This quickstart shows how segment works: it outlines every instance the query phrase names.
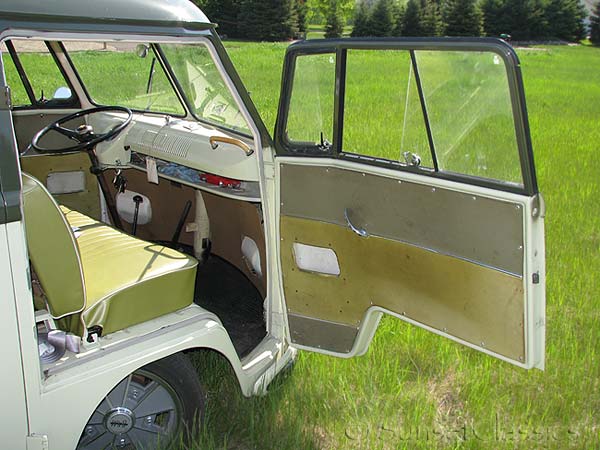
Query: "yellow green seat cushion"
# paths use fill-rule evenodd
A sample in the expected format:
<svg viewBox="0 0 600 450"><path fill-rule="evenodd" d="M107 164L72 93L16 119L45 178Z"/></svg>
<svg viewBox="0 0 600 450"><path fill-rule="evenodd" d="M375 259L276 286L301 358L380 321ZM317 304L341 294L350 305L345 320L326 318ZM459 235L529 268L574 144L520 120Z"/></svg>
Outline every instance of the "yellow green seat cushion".
<svg viewBox="0 0 600 450"><path fill-rule="evenodd" d="M172 249L135 238L69 208L61 206L62 211L74 234L79 250L83 272L86 294L86 304L79 324L71 323L72 331L82 335L83 329L98 325L102 327L104 335L188 306L193 300L197 260Z"/></svg>
<svg viewBox="0 0 600 450"><path fill-rule="evenodd" d="M23 174L23 207L29 257L45 294L48 309L52 316L60 321L61 328L84 336L91 327L100 326L104 335L178 310L190 305L193 301L197 261L193 258L171 249L135 238L68 208L57 204L41 182L27 174Z"/></svg>

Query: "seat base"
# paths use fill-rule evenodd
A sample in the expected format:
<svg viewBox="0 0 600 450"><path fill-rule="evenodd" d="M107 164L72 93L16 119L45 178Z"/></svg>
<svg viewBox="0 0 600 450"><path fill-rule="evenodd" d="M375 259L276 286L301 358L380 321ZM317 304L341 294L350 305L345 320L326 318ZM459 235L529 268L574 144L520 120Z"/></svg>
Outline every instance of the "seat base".
<svg viewBox="0 0 600 450"><path fill-rule="evenodd" d="M72 319L68 325L69 330L82 336L92 327L100 327L104 335L189 306L193 301L194 288L197 264L195 259L167 247L147 242L126 234L69 208L61 206L61 210L72 229L79 249L85 284L87 302L77 321Z"/></svg>

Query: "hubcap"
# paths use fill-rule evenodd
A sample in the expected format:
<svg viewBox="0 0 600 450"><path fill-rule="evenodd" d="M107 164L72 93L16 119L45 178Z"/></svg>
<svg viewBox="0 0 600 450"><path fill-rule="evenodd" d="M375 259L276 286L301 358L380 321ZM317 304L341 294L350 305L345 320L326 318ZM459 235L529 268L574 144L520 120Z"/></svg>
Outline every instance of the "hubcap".
<svg viewBox="0 0 600 450"><path fill-rule="evenodd" d="M77 450L116 449L152 449L168 443L178 430L182 411L181 401L168 383L154 374L140 370L122 381L110 392L96 409L85 428L78 445Z"/></svg>
<svg viewBox="0 0 600 450"><path fill-rule="evenodd" d="M114 435L127 433L133 428L135 421L135 417L132 411L127 408L119 407L115 408L106 415L105 424L106 429L111 433L116 434Z"/></svg>

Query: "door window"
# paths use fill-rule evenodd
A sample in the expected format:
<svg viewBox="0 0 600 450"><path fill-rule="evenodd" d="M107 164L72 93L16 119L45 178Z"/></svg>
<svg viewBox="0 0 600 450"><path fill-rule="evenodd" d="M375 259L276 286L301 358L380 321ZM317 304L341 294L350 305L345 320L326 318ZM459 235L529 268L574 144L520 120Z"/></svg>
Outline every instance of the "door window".
<svg viewBox="0 0 600 450"><path fill-rule="evenodd" d="M280 151L290 155L313 154L326 151L330 156L389 167L508 191L533 193L537 191L524 101L519 90L516 56L509 47L496 41L438 41L423 47L422 41L399 41L368 42L367 48L353 43L341 44L326 54L312 54L300 46L290 47L286 65L286 76L293 81L285 87L276 134L276 142ZM322 147L321 135L329 145Z"/></svg>
<svg viewBox="0 0 600 450"><path fill-rule="evenodd" d="M330 53L307 55L298 59L293 82L294 87L290 100L290 107L286 130L287 138L299 145L309 147L320 146L326 149L333 140L334 129L333 125L334 111L335 73L336 64L335 55Z"/></svg>
<svg viewBox="0 0 600 450"><path fill-rule="evenodd" d="M405 161L404 153L408 152L420 156L422 166L432 168L433 164L422 112L409 52L389 50L349 50L347 56L344 108L343 151L372 157L386 161Z"/></svg>

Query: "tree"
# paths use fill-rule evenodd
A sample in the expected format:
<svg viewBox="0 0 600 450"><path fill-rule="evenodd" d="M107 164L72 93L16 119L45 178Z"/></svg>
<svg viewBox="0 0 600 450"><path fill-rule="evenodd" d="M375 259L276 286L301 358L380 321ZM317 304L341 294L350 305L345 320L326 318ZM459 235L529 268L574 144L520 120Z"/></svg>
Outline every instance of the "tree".
<svg viewBox="0 0 600 450"><path fill-rule="evenodd" d="M297 28L300 33L306 33L307 29L307 24L308 6L306 0L295 0L295 11L297 19Z"/></svg>
<svg viewBox="0 0 600 450"><path fill-rule="evenodd" d="M370 23L369 10L366 2L362 1L355 10L354 21L354 25L351 34L352 37L363 37L371 35L370 28Z"/></svg>
<svg viewBox="0 0 600 450"><path fill-rule="evenodd" d="M485 34L488 36L499 36L502 34L510 34L513 30L508 4L507 0L483 0L481 7L483 17Z"/></svg>
<svg viewBox="0 0 600 450"><path fill-rule="evenodd" d="M573 42L577 42L585 37L585 31L584 20L587 15L584 5L578 0L550 0L546 8L546 12L545 16L549 27L548 33L550 37Z"/></svg>
<svg viewBox="0 0 600 450"><path fill-rule="evenodd" d="M600 0L595 6L593 13L590 19L590 38L591 42L595 45L600 45Z"/></svg>
<svg viewBox="0 0 600 450"><path fill-rule="evenodd" d="M337 0L335 2L339 12L344 22L350 18L353 14L356 0ZM328 13L331 9L330 5L332 0L307 0L307 2L309 9L315 10L319 13L326 18Z"/></svg>
<svg viewBox="0 0 600 450"><path fill-rule="evenodd" d="M381 37L390 36L393 30L392 15L390 0L377 0L373 8L370 18L370 27L371 35Z"/></svg>
<svg viewBox="0 0 600 450"><path fill-rule="evenodd" d="M403 19L402 34L404 36L409 36L413 37L422 35L421 20L420 16L421 14L420 8L420 4L419 0L408 0L405 11Z"/></svg>
<svg viewBox="0 0 600 450"><path fill-rule="evenodd" d="M195 0L195 3L203 9L203 11L211 21L218 24L217 32L222 35L230 37L240 37L240 32L238 28L238 16L240 12L241 0Z"/></svg>
<svg viewBox="0 0 600 450"><path fill-rule="evenodd" d="M443 34L445 26L439 6L436 0L425 0L421 11L420 18L421 31L423 36L440 36Z"/></svg>
<svg viewBox="0 0 600 450"><path fill-rule="evenodd" d="M449 36L481 36L483 33L483 21L482 14L475 0L449 0L446 2L445 15L446 28L445 33Z"/></svg>
<svg viewBox="0 0 600 450"><path fill-rule="evenodd" d="M509 33L514 40L525 40L546 38L548 34L548 26L545 14L545 6L541 0L504 0L504 4L501 13L502 19L506 21L508 26L504 25L504 30L499 33ZM485 12L484 14L484 23L485 21Z"/></svg>
<svg viewBox="0 0 600 450"><path fill-rule="evenodd" d="M404 4L394 3L392 10L392 16L394 24L392 31L392 36L402 36L403 34L404 21L406 9L406 7Z"/></svg>
<svg viewBox="0 0 600 450"><path fill-rule="evenodd" d="M325 17L326 19L325 34L325 38L338 38L342 36L344 23L341 10L336 0L329 0L329 8L326 13Z"/></svg>
<svg viewBox="0 0 600 450"><path fill-rule="evenodd" d="M256 40L275 41L290 39L293 35L294 27L292 0L242 0L238 17L238 28L239 36L244 38Z"/></svg>

